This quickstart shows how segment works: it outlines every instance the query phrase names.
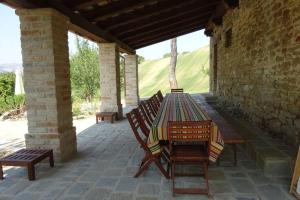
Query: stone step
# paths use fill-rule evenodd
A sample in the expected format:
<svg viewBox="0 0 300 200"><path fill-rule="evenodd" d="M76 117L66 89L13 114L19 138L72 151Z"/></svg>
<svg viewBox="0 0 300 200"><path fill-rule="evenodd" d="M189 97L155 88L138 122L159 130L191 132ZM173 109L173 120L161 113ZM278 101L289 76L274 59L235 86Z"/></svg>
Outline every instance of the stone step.
<svg viewBox="0 0 300 200"><path fill-rule="evenodd" d="M264 132L258 128L250 125L250 124L242 119L237 119L233 117L227 113L217 108L214 103L208 103L212 106L220 113L233 128L247 140L246 144L243 146L246 151L252 159L256 161L257 166L263 170L265 176L270 177L291 177L293 164L292 160L296 152L294 149L288 146L277 140L272 138Z"/></svg>

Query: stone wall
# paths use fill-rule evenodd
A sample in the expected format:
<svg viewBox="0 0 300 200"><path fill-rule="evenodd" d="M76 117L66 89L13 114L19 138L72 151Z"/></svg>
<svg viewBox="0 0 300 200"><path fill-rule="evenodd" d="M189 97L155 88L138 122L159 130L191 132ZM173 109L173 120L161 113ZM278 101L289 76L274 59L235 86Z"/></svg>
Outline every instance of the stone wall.
<svg viewBox="0 0 300 200"><path fill-rule="evenodd" d="M119 49L116 43L100 43L99 46L100 68L100 90L101 88L100 99L101 102L100 107L100 112L117 112L120 119L123 117L122 110L121 98L120 93L120 74L119 53Z"/></svg>
<svg viewBox="0 0 300 200"><path fill-rule="evenodd" d="M70 80L70 68L69 59L67 30L68 18L52 9L44 8L46 9L22 9L16 11L20 18L21 41L24 76L24 86L26 94L26 101L28 125L28 132L25 137L26 147L31 148L53 149L56 160L66 160L76 152L76 133L72 123L71 91Z"/></svg>
<svg viewBox="0 0 300 200"><path fill-rule="evenodd" d="M138 73L137 56L136 54L132 55L126 55L125 58L125 98L126 106L138 106L139 100L138 78Z"/></svg>
<svg viewBox="0 0 300 200"><path fill-rule="evenodd" d="M277 137L284 138L287 143L299 144L300 124L300 1L294 0L240 0L240 4L239 8L229 9L223 18L223 25L215 27L213 36L211 39L211 88L214 88L213 76L215 75L213 65L215 56L214 51L215 43L217 46L217 86L215 91L219 98L222 105L233 108L239 111L252 122L267 130ZM232 37L231 46L225 48L225 32L231 28L232 30Z"/></svg>

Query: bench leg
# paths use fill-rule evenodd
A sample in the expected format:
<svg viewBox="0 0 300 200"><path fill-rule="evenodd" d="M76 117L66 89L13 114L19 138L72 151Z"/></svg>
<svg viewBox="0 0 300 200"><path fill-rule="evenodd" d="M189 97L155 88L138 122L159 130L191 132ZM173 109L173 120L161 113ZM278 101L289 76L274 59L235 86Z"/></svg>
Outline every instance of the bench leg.
<svg viewBox="0 0 300 200"><path fill-rule="evenodd" d="M98 124L98 117L96 115L96 124Z"/></svg>
<svg viewBox="0 0 300 200"><path fill-rule="evenodd" d="M234 156L234 160L233 163L234 161L234 166L237 166L237 149L236 144L232 144Z"/></svg>
<svg viewBox="0 0 300 200"><path fill-rule="evenodd" d="M49 161L50 167L54 167L54 161L53 152L51 152L49 156Z"/></svg>
<svg viewBox="0 0 300 200"><path fill-rule="evenodd" d="M3 180L4 179L3 174L3 169L1 163L0 166L0 180Z"/></svg>
<svg viewBox="0 0 300 200"><path fill-rule="evenodd" d="M115 117L111 116L111 123L114 123L114 118Z"/></svg>
<svg viewBox="0 0 300 200"><path fill-rule="evenodd" d="M28 179L31 180L35 180L35 168L33 164L28 164L27 169L28 167Z"/></svg>

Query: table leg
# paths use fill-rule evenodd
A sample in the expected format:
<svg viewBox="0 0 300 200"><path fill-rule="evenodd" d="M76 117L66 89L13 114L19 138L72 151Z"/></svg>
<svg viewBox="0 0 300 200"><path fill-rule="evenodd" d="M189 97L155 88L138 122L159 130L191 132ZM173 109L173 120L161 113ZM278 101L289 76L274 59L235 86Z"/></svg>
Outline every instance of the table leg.
<svg viewBox="0 0 300 200"><path fill-rule="evenodd" d="M4 179L3 175L3 171L2 164L0 164L0 179L3 180Z"/></svg>
<svg viewBox="0 0 300 200"><path fill-rule="evenodd" d="M35 180L35 169L34 165L30 163L30 165L29 163L27 167L28 169L28 176L29 180Z"/></svg>

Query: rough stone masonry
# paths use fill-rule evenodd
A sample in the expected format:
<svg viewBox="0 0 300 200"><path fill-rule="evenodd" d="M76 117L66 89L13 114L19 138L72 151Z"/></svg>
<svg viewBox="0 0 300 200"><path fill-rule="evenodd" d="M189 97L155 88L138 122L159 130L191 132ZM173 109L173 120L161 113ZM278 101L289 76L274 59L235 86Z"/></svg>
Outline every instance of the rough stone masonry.
<svg viewBox="0 0 300 200"><path fill-rule="evenodd" d="M287 142L295 145L299 144L300 124L300 1L296 0L240 0L239 8L229 9L223 18L223 22L221 26L215 26L213 36L211 40L211 82L210 87L216 93L222 105L237 109L252 122L267 130L274 135L283 139Z"/></svg>

